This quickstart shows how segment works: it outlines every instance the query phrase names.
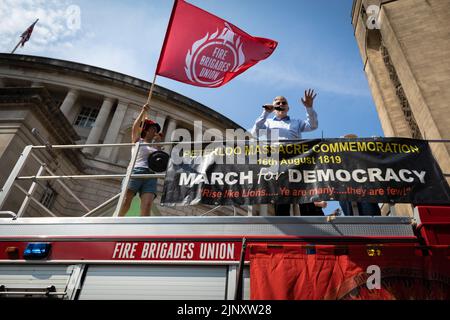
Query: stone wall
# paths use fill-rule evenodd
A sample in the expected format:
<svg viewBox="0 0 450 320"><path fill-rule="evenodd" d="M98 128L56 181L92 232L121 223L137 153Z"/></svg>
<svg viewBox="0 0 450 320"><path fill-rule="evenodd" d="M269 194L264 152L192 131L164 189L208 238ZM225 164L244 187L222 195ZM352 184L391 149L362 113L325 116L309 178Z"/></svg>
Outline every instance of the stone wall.
<svg viewBox="0 0 450 320"><path fill-rule="evenodd" d="M355 32L355 36L364 64L364 68L385 136L420 138L431 140L446 140L450 139L450 63L450 2L437 0L398 0L394 1L382 0L354 0L352 12L352 22ZM450 144L432 142L431 148L436 159L444 173L450 174ZM379 14L380 30L368 30L366 23L368 18L366 10L370 5L378 5L381 9ZM412 211L409 205L397 205L397 213L411 215ZM446 181L450 183L450 177Z"/></svg>

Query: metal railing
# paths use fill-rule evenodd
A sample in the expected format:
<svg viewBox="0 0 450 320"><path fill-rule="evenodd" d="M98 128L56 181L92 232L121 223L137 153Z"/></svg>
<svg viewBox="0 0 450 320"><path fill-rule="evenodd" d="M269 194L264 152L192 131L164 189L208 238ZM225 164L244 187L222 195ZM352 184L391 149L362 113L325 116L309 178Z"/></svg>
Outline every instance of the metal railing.
<svg viewBox="0 0 450 320"><path fill-rule="evenodd" d="M54 180L86 211L83 217L89 216L118 199L118 203L112 216L118 216L121 207L123 203L126 191L130 178L164 178L165 174L158 173L150 174L142 174L138 175L132 174L132 170L135 163L140 146L149 145L165 145L174 143L137 143L107 144L69 145L52 145L50 150L65 149L82 149L92 147L100 148L105 147L133 147L131 159L125 174L95 174L73 175L58 175L53 172L44 161L33 152L35 150L49 149L49 145L39 146L28 145L24 149L0 192L0 208L2 208L11 192L14 186L26 196L17 214L14 218L22 217L31 201L50 216L56 217L56 215L33 196L40 182L45 181ZM64 181L67 179L124 179L121 188L121 192L95 208L89 208L71 189ZM34 160L40 165L35 175L19 176L30 158ZM31 186L27 190L18 184L19 181L32 181ZM9 211L1 211L2 214Z"/></svg>

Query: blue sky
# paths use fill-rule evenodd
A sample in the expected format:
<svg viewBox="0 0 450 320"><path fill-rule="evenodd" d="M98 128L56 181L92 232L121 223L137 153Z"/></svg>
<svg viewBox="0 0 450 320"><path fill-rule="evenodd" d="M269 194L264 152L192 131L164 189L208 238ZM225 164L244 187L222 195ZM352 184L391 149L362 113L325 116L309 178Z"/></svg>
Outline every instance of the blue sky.
<svg viewBox="0 0 450 320"><path fill-rule="evenodd" d="M290 104L290 116L296 118L304 118L305 112L300 100L305 89L314 88L318 94L315 103L315 108L319 116L319 130L304 134L304 138L329 137L338 137L346 133L355 133L361 136L383 135L351 26L351 14L352 0L190 0L189 2L230 22L252 35L276 40L279 44L274 53L267 59L260 62L222 87L212 89L192 86L161 77L157 77L157 84L187 96L216 110L249 130L261 110L261 105L271 102L274 96L281 95L286 96ZM148 0L130 1L108 0L0 0L0 52L10 52L19 39L20 34L37 18L41 18L30 40L23 48L19 48L17 53L49 57L79 62L120 72L149 81L153 78L171 10L173 0ZM67 22L73 15L73 5L80 10L79 22Z"/></svg>

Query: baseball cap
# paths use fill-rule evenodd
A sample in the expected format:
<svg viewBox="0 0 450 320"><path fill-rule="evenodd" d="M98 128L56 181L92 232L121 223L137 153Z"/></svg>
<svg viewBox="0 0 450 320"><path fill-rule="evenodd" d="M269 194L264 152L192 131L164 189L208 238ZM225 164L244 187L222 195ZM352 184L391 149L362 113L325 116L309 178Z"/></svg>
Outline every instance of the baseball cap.
<svg viewBox="0 0 450 320"><path fill-rule="evenodd" d="M143 124L142 128L142 132L146 131L147 130L152 126L156 127L156 130L158 134L161 130L161 126L157 123L149 119L146 119Z"/></svg>

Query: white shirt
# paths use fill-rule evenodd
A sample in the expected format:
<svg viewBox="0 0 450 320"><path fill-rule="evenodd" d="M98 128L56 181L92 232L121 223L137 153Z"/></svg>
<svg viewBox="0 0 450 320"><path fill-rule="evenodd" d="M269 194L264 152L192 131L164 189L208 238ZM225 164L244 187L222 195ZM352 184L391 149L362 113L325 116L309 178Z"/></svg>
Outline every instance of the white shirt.
<svg viewBox="0 0 450 320"><path fill-rule="evenodd" d="M139 141L140 145L138 153L135 164L134 163L134 168L149 168L148 165L148 158L150 154L158 150L158 149L155 148L151 146L146 145L144 146L140 144L145 143L145 141L141 138ZM133 145L131 152L133 153L135 147Z"/></svg>
<svg viewBox="0 0 450 320"><path fill-rule="evenodd" d="M270 112L264 110L262 114L258 118L255 122L254 126L251 130L252 135L256 137L260 137L260 133L259 130L267 130L267 136L270 136L270 131L275 129L278 130L278 136L280 140L286 140L301 139L302 137L301 132L314 131L318 126L318 120L317 113L311 108L306 108L306 120L292 119L288 116L282 119L279 119L275 117L269 118Z"/></svg>

